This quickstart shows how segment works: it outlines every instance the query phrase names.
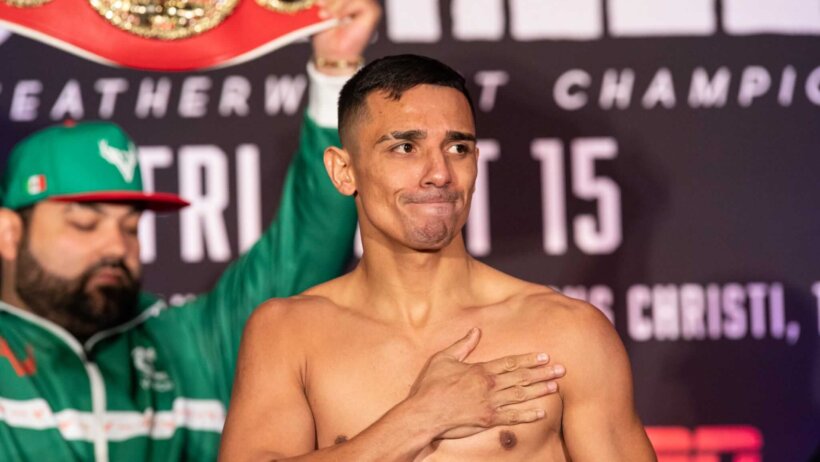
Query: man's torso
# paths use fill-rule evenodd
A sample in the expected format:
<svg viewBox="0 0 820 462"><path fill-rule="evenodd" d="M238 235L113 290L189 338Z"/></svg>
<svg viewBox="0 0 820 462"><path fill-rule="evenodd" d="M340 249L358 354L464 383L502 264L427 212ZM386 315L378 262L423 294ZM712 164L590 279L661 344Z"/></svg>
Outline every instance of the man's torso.
<svg viewBox="0 0 820 462"><path fill-rule="evenodd" d="M368 317L363 310L341 308L329 301L320 299L309 303L300 317L309 328L311 340L306 343L304 373L305 389L316 427L318 448L324 448L353 437L377 420L388 410L407 397L417 375L431 355L455 342L472 327L482 328L482 341L465 362L484 362L504 356L533 352L548 352L552 364L562 363L562 353L568 346L567 337L560 328L566 317L568 299L544 287L522 284L523 294L506 297L495 304L462 308L456 318L415 330L405 329ZM525 403L526 407L545 409L547 417L534 423L496 427L466 438L440 441L432 446L426 461L473 460L568 461L561 435L563 403L559 392Z"/></svg>

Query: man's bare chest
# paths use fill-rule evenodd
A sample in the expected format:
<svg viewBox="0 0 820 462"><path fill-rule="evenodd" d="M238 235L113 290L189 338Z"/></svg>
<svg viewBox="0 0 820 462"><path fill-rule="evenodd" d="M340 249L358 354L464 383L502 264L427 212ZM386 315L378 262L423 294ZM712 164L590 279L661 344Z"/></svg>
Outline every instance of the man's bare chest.
<svg viewBox="0 0 820 462"><path fill-rule="evenodd" d="M309 358L307 374L307 394L316 427L318 447L326 447L353 437L377 420L390 409L407 397L417 376L430 356L457 340L468 328L451 328L452 334L433 335L427 342L408 339L384 329L368 329L364 326L345 326L349 328L336 330L320 353ZM425 460L564 460L560 434L562 403L560 395L555 394L532 401L531 406L545 409L547 416L539 422L506 427L497 427L467 438L441 441ZM465 362L483 362L507 355L544 351L555 357L554 346L540 335L522 332L510 332L502 326L482 327L484 335L479 345Z"/></svg>

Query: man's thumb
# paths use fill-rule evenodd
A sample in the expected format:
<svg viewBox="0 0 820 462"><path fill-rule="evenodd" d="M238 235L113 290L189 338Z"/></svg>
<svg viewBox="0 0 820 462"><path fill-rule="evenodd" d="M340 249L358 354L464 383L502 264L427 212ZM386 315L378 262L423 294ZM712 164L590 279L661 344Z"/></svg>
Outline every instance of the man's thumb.
<svg viewBox="0 0 820 462"><path fill-rule="evenodd" d="M481 335L480 329L476 328L472 328L465 337L462 338L446 349L441 351L441 353L451 357L459 361L464 361L467 357L475 348L479 342Z"/></svg>

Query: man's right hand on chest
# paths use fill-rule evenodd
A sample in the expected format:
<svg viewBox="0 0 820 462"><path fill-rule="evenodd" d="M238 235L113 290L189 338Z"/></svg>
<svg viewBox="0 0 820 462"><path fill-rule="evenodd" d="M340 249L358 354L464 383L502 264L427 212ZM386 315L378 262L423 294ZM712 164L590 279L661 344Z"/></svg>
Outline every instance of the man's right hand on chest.
<svg viewBox="0 0 820 462"><path fill-rule="evenodd" d="M496 426L533 422L545 417L545 410L534 403L535 399L556 392L558 388L556 380L566 374L562 365L549 365L549 355L544 352L507 356L480 363L468 363L464 361L478 344L481 334L480 329L472 329L466 336L447 348L431 356L415 380L407 399L397 407L403 407L411 413L417 413L422 423L429 424L433 439L452 439L466 437Z"/></svg>

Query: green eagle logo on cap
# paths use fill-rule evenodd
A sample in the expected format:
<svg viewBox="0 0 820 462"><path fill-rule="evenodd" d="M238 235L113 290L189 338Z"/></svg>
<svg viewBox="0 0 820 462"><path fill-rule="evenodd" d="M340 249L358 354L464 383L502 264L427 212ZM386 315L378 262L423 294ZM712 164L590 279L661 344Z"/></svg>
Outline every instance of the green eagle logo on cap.
<svg viewBox="0 0 820 462"><path fill-rule="evenodd" d="M108 144L107 140L100 140L98 143L101 157L116 167L127 183L132 183L137 163L137 157L134 145L129 143L129 147L128 151L119 149Z"/></svg>

